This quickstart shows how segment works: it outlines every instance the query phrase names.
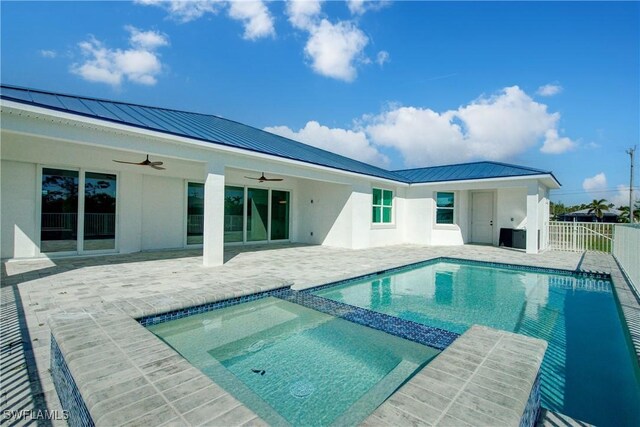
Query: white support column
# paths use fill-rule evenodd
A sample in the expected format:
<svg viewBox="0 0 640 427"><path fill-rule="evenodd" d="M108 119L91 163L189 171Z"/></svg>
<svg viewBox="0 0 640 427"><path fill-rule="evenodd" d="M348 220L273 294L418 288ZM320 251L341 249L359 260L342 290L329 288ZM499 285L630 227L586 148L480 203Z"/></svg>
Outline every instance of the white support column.
<svg viewBox="0 0 640 427"><path fill-rule="evenodd" d="M225 183L224 170L224 165L219 165L212 162L207 165L204 198L204 219L203 242L203 264L206 266L221 266L224 262L224 187Z"/></svg>
<svg viewBox="0 0 640 427"><path fill-rule="evenodd" d="M537 182L528 184L527 200L526 241L526 253L530 253L534 254L538 253L538 232L540 228L539 219L539 214L538 210L539 208L538 197L539 187Z"/></svg>

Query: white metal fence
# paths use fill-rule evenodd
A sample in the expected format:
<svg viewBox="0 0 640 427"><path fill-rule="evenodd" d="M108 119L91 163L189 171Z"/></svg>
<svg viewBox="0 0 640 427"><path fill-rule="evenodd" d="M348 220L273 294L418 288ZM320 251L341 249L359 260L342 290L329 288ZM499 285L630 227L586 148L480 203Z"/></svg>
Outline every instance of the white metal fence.
<svg viewBox="0 0 640 427"><path fill-rule="evenodd" d="M84 229L85 237L106 236L110 236L115 234L115 229L116 215L111 213L85 213L84 218ZM41 220L41 227L43 232L70 232L75 233L77 229L78 214L74 213L42 213Z"/></svg>
<svg viewBox="0 0 640 427"><path fill-rule="evenodd" d="M627 224L620 224L615 226L615 237L613 247L613 254L637 290L640 288L640 224L635 225Z"/></svg>
<svg viewBox="0 0 640 427"><path fill-rule="evenodd" d="M571 222L549 221L549 249L560 251L575 251L580 252L588 250L609 253L612 251L613 234L614 223Z"/></svg>

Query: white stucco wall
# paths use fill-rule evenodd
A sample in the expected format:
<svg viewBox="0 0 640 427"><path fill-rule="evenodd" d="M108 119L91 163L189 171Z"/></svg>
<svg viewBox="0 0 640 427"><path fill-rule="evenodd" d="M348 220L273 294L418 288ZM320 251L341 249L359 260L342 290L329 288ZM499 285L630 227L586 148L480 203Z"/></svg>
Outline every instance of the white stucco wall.
<svg viewBox="0 0 640 427"><path fill-rule="evenodd" d="M1 194L2 194L0 211L1 223L1 258L27 258L36 256L38 250L37 245L39 238L36 231L36 168L35 164L11 161L3 159L0 164Z"/></svg>
<svg viewBox="0 0 640 427"><path fill-rule="evenodd" d="M232 151L220 146L180 140L166 135L148 135L136 130L116 129L59 119L45 120L37 116L5 114L3 109L2 148L2 258L38 256L38 176L41 166L113 173L117 175L118 184L117 215L117 250L123 253L154 249L180 248L185 246L186 202L186 181L205 182L213 165L217 177L211 194L221 195L225 185L286 190L291 194L290 241L355 249L404 243L431 245L459 245L470 241L470 204L473 191L491 191L494 195L495 245L500 227L525 227L528 205L527 193L537 181L505 180L408 185L278 158ZM372 187L394 191L393 224L372 224ZM456 196L455 225L435 225L435 194L439 191L453 191ZM211 258L213 265L220 259L223 239L218 222L205 220L211 232L206 234L204 243L218 247ZM141 161L148 152L154 160L165 161L166 170L159 171L144 167L114 163L114 159L132 161ZM540 195L535 204L535 222L544 223L544 211L548 212L548 189L540 188ZM284 181L259 183L246 177L258 176L263 171L268 177L280 177ZM216 203L206 205L220 210L223 200L216 198Z"/></svg>
<svg viewBox="0 0 640 427"><path fill-rule="evenodd" d="M526 198L527 192L526 188L501 188L497 190L497 230L499 234L499 228L510 228L521 229L526 226Z"/></svg>
<svg viewBox="0 0 640 427"><path fill-rule="evenodd" d="M298 241L302 243L319 244L346 248L351 247L351 236L350 232L351 220L351 210L350 200L351 190L349 186L345 185L332 184L306 180L302 180L298 188L297 202L297 208L294 212L294 216L298 216Z"/></svg>
<svg viewBox="0 0 640 427"><path fill-rule="evenodd" d="M174 248L184 247L184 217L186 209L184 205L184 181L176 178L159 177L146 175L143 179L142 216L142 242L141 246L143 250Z"/></svg>

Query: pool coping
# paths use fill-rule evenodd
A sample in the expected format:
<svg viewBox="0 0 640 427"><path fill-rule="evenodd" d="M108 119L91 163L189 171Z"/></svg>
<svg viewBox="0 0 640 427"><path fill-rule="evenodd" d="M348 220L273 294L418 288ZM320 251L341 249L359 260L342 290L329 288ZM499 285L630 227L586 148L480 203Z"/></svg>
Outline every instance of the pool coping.
<svg viewBox="0 0 640 427"><path fill-rule="evenodd" d="M137 425L174 421L186 424L194 424L188 420L207 422L213 419L201 419L214 412L216 421L228 424L240 425L246 422L255 425L265 424L257 415L187 362L177 353L140 324L137 319L158 315L162 316L177 310L183 310L233 299L240 301L256 299L256 294L289 288L292 283L281 283L277 285L248 290L230 295L212 292L191 292L187 295L156 296L136 298L52 315L49 321L52 339L58 347L72 379L76 379L78 394L87 405L87 410L97 425L125 424ZM216 398L205 401L198 407L187 410L177 403L185 394L180 385L165 389L172 381L187 382L198 385L196 392L207 390L216 392ZM383 270L385 272L443 259L499 266L513 266L521 269L554 270L568 274L587 273L583 271L549 269L516 264L508 264L443 257L435 257L415 263L401 265ZM113 346L114 342L118 350L95 355L96 348ZM346 278L355 280L364 276L379 274L378 270L363 275ZM132 378L122 378L122 370L131 372ZM187 392L195 394L192 388ZM314 286L304 286L308 289Z"/></svg>
<svg viewBox="0 0 640 427"><path fill-rule="evenodd" d="M474 324L452 344L401 387L366 419L363 426L396 425L454 425L460 427L478 425L533 427L536 423L540 407L540 369L547 346L547 341Z"/></svg>

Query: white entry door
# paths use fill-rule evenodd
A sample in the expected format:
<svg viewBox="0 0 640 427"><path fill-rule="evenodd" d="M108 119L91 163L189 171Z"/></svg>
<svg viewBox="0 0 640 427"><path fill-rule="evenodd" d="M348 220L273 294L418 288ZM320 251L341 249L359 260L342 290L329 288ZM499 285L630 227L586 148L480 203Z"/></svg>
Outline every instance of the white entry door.
<svg viewBox="0 0 640 427"><path fill-rule="evenodd" d="M473 243L493 244L494 229L493 222L494 210L493 193L489 192L474 192L472 195L472 220L471 239Z"/></svg>

